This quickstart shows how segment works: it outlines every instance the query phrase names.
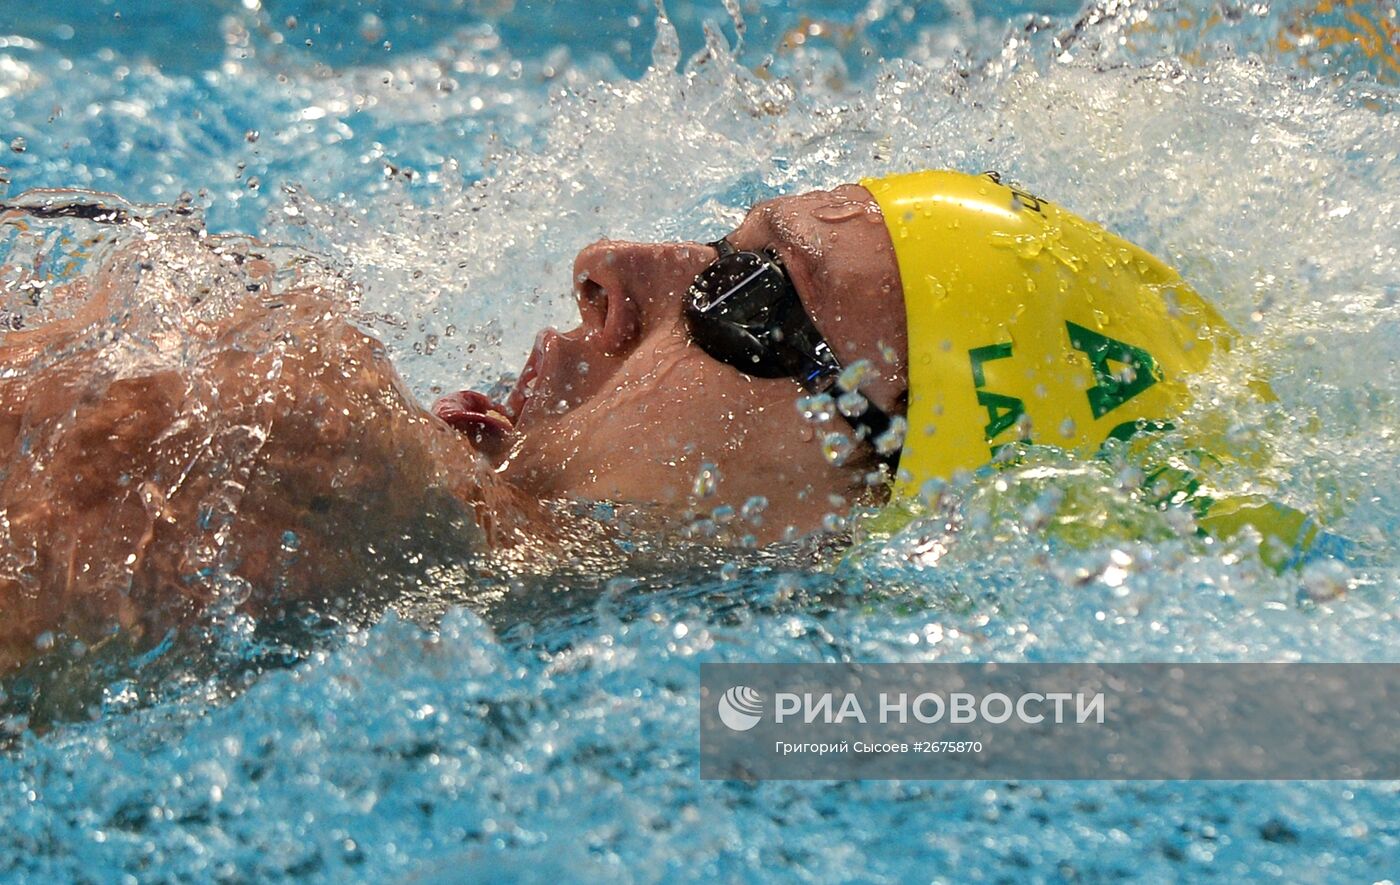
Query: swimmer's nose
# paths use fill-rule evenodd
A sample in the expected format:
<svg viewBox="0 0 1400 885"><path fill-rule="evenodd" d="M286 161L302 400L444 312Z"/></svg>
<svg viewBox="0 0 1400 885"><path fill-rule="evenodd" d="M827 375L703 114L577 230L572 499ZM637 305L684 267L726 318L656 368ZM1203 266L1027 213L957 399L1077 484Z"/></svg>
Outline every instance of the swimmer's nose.
<svg viewBox="0 0 1400 885"><path fill-rule="evenodd" d="M574 264L574 290L588 335L596 335L608 355L621 355L634 346L646 331L659 323L675 321L680 315L683 296L696 275L715 259L714 249L698 243L638 243L604 240L588 246L579 253Z"/></svg>

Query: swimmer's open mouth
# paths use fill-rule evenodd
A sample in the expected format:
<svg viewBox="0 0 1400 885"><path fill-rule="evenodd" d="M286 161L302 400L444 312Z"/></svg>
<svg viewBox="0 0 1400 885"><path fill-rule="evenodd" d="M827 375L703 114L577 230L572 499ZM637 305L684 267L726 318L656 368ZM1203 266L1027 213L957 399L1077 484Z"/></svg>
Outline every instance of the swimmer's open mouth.
<svg viewBox="0 0 1400 885"><path fill-rule="evenodd" d="M433 414L454 428L470 435L480 445L491 448L498 446L512 432L531 393L533 382L538 374L541 349L537 344L521 372L513 389L502 404L477 391L465 390L442 397L435 402L432 408Z"/></svg>

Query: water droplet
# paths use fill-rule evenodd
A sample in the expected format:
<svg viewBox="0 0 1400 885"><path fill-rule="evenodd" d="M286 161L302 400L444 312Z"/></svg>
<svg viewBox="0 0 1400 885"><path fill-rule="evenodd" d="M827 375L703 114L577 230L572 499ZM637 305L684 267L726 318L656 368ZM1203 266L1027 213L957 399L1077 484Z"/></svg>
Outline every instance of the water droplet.
<svg viewBox="0 0 1400 885"><path fill-rule="evenodd" d="M831 421L835 414L836 404L830 395L824 393L815 395L801 397L796 401L797 409L805 420L815 423L823 423Z"/></svg>
<svg viewBox="0 0 1400 885"><path fill-rule="evenodd" d="M249 130L245 132L245 140L249 143L255 143L260 139L260 134L258 130Z"/></svg>
<svg viewBox="0 0 1400 885"><path fill-rule="evenodd" d="M868 210L865 204L853 201L848 201L842 203L816 208L811 215L819 220L834 223L845 221L865 214Z"/></svg>
<svg viewBox="0 0 1400 885"><path fill-rule="evenodd" d="M924 482L920 487L918 497L923 505L930 506L940 501L948 488L948 483L944 478L934 477Z"/></svg>
<svg viewBox="0 0 1400 885"><path fill-rule="evenodd" d="M837 385L841 390L850 392L857 391L862 384L877 374L868 360L860 359L845 367L837 378Z"/></svg>
<svg viewBox="0 0 1400 885"><path fill-rule="evenodd" d="M698 498L706 498L714 495L722 478L717 466L709 462L703 462L695 478L693 486L693 495Z"/></svg>
<svg viewBox="0 0 1400 885"><path fill-rule="evenodd" d="M11 150L16 153L24 153L27 148L27 142L25 138L21 137L15 137L10 143Z"/></svg>
<svg viewBox="0 0 1400 885"><path fill-rule="evenodd" d="M360 37L367 43L377 43L383 39L385 32L383 21L373 13L365 13L361 18L359 30Z"/></svg>
<svg viewBox="0 0 1400 885"><path fill-rule="evenodd" d="M906 419L901 416L895 416L891 421L889 428L874 440L877 452L883 455L892 454L903 447L908 428Z"/></svg>
<svg viewBox="0 0 1400 885"><path fill-rule="evenodd" d="M717 533L717 528L713 521L708 519L699 519L690 524L689 529L689 534L693 537L714 537Z"/></svg>
<svg viewBox="0 0 1400 885"><path fill-rule="evenodd" d="M864 413L868 407L869 403L867 399L859 393L852 390L841 395L837 401L837 407L843 415L854 418Z"/></svg>
<svg viewBox="0 0 1400 885"><path fill-rule="evenodd" d="M762 515L768 506L768 498L761 496L749 497L740 510L741 517L751 525L757 526L762 523Z"/></svg>
<svg viewBox="0 0 1400 885"><path fill-rule="evenodd" d="M241 578L231 576L221 583L219 594L220 599L234 606L242 605L250 598L252 591L251 583Z"/></svg>
<svg viewBox="0 0 1400 885"><path fill-rule="evenodd" d="M854 444L850 438L843 434L836 432L831 432L824 436L822 442L822 453L828 463L839 466L847 460L854 448Z"/></svg>
<svg viewBox="0 0 1400 885"><path fill-rule="evenodd" d="M1333 559L1320 559L1307 563L1303 568L1301 577L1305 592L1311 600L1322 601L1336 598L1345 594L1348 589L1352 576L1350 569L1343 562Z"/></svg>

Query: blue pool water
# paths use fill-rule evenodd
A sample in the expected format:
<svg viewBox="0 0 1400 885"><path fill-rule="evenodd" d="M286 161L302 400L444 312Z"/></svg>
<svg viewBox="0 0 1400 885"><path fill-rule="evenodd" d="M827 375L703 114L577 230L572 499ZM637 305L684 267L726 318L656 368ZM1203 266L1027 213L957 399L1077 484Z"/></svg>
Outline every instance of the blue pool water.
<svg viewBox="0 0 1400 885"><path fill-rule="evenodd" d="M723 231L754 199L921 165L998 170L1142 243L1174 264L1248 336L1241 359L1268 372L1280 401L1246 407L1208 377L1185 427L1226 417L1232 439L1266 442L1270 463L1227 480L1319 514L1357 547L1346 559L1274 575L1248 543L1211 544L1130 498L1114 464L1034 454L1026 468L954 483L942 513L846 558L826 549L692 550L646 564L600 561L549 573L468 567L440 575L367 630L319 617L271 626L228 615L156 652L71 674L36 707L9 686L0 767L0 876L14 881L509 880L1100 881L1112 878L1375 882L1400 870L1400 786L1389 783L703 783L698 780L698 664L703 661L1396 660L1400 598L1400 363L1400 179L1394 3L1319 13L1303 2L911 3L770 2L706 3L612 3L437 0L398 4L53 2L42 7L0 0L0 189L91 188L139 203L189 202L212 231L258 233L325 269L424 400L448 386L489 385L517 368L539 326L570 323L569 259L597 236L692 237ZM1035 515L1046 494L1102 501L1111 528L1079 543ZM1358 40L1330 45L1323 28L1347 29ZM510 603L469 609L456 604L493 595Z"/></svg>

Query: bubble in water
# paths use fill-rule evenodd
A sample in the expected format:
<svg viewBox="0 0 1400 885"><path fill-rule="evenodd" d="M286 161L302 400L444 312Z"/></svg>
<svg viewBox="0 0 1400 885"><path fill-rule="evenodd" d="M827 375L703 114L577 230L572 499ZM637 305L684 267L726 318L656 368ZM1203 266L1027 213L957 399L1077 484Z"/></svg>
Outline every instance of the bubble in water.
<svg viewBox="0 0 1400 885"><path fill-rule="evenodd" d="M24 153L27 148L27 142L25 138L21 137L15 137L10 143L11 150L16 153Z"/></svg>

